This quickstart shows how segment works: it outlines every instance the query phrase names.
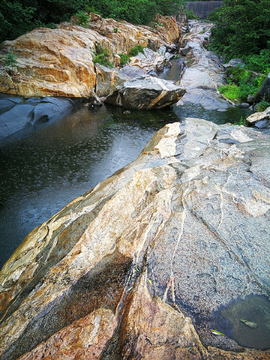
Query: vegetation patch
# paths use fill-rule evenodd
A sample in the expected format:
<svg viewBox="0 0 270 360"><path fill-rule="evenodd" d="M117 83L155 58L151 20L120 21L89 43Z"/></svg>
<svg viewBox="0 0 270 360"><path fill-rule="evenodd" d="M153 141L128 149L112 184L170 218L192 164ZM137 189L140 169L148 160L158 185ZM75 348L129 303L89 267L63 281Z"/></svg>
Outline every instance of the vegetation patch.
<svg viewBox="0 0 270 360"><path fill-rule="evenodd" d="M109 52L105 49L99 44L97 44L96 47L96 53L95 51L96 56L93 59L94 64L98 63L104 66L113 67L113 65L109 60Z"/></svg>
<svg viewBox="0 0 270 360"><path fill-rule="evenodd" d="M239 99L241 96L241 90L237 85L233 84L227 84L229 85L225 85L219 88L220 93L230 100L233 101L236 99Z"/></svg>
<svg viewBox="0 0 270 360"><path fill-rule="evenodd" d="M138 45L132 48L131 49L129 53L130 56L134 56L138 55L139 52L143 53L144 49L144 47L140 44L138 44Z"/></svg>
<svg viewBox="0 0 270 360"><path fill-rule="evenodd" d="M240 66L229 68L228 73L228 77L227 79L228 85L222 86L219 90L224 96L233 101L235 100L242 101L247 101L248 95L255 95L262 84L266 76L262 74L256 74L252 72L247 69Z"/></svg>
<svg viewBox="0 0 270 360"><path fill-rule="evenodd" d="M44 0L40 1L34 0L0 0L0 43L5 40L12 40L32 29L42 26L47 27L51 24L58 24L65 21L69 21L71 17L75 15L80 17L80 25L87 26L88 18L86 21L85 13L93 12L98 14L105 18L122 19L134 24L149 24L157 14L164 15L176 15L184 11L184 0L117 0Z"/></svg>
<svg viewBox="0 0 270 360"><path fill-rule="evenodd" d="M270 105L270 103L268 103L268 102L264 100L262 101L261 102L257 104L257 108L258 112L262 112L267 109Z"/></svg>
<svg viewBox="0 0 270 360"><path fill-rule="evenodd" d="M125 65L129 62L130 58L130 56L126 54L120 53L121 54L117 54L120 56L121 60L121 65Z"/></svg>
<svg viewBox="0 0 270 360"><path fill-rule="evenodd" d="M88 27L89 23L89 16L85 11L79 10L81 11L78 11L75 15L77 22L76 20L76 24L84 27Z"/></svg>
<svg viewBox="0 0 270 360"><path fill-rule="evenodd" d="M4 63L7 66L16 66L17 64L17 58L13 51L10 52L6 55L3 57Z"/></svg>

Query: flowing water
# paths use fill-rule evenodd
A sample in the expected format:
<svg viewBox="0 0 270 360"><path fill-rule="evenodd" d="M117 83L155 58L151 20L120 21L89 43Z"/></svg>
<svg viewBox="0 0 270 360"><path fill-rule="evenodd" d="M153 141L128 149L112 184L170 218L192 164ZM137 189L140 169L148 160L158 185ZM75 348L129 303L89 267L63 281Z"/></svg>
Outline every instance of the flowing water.
<svg viewBox="0 0 270 360"><path fill-rule="evenodd" d="M66 117L46 126L41 125L32 132L21 133L0 145L0 268L20 244L26 235L61 209L70 201L89 190L103 180L136 158L155 132L166 124L182 120L186 117L193 117L202 118L219 124L237 121L247 115L246 111L236 108L229 108L226 112L210 111L205 110L200 106L190 104L185 106L168 108L154 111L127 111L116 107L104 106L90 109L84 106L79 107ZM269 300L266 305L259 300L255 317L250 317L246 313L238 315L258 323L258 330L251 329L242 323L237 321L236 325L231 325L230 335L236 339L241 345L257 347L270 347L269 341L258 342L258 346L249 339L254 336L255 332L259 334L256 339L269 327ZM170 71L165 71L161 77L168 79L179 78L181 70L181 62L175 62ZM238 307L223 312L223 318L231 319L237 311ZM239 311L250 308L250 302L242 302ZM258 318L264 316L263 320Z"/></svg>

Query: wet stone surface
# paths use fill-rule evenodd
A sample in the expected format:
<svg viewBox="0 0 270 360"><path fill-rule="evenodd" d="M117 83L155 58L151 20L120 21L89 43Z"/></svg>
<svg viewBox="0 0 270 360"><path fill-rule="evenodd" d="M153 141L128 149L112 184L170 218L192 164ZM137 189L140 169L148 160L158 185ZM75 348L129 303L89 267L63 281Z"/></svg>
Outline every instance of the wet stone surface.
<svg viewBox="0 0 270 360"><path fill-rule="evenodd" d="M1 328L2 358L28 360L35 355L38 359L46 356L57 357L73 353L83 359L92 358L109 359L112 353L118 359L146 354L149 359L164 358L214 359L223 357L229 359L268 359L269 355L267 338L269 322L269 216L270 212L269 171L269 135L241 126L219 125L191 117L182 123L170 123L156 133L137 159L85 194L74 200L65 208L32 232L4 266L0 274L1 283L0 304L2 311ZM224 335L214 335L213 330L220 331ZM80 230L73 234L77 223Z"/></svg>

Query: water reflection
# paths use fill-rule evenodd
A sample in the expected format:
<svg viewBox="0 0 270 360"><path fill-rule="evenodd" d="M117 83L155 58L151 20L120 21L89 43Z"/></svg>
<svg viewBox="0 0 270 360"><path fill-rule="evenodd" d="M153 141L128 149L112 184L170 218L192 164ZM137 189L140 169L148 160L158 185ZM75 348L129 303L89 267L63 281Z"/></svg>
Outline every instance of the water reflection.
<svg viewBox="0 0 270 360"><path fill-rule="evenodd" d="M264 350L270 348L270 301L265 297L256 295L252 295L232 303L227 307L222 309L219 315L216 316L216 327L218 324L228 324L223 329L225 333L230 332L229 336L236 340L238 344L242 346Z"/></svg>
<svg viewBox="0 0 270 360"><path fill-rule="evenodd" d="M135 159L156 131L167 123L180 121L171 108L159 111L126 111L120 108L110 107L93 108L89 109L83 106L63 119L20 138L15 138L0 147L0 268L28 233L61 209L71 200L84 193L119 169Z"/></svg>

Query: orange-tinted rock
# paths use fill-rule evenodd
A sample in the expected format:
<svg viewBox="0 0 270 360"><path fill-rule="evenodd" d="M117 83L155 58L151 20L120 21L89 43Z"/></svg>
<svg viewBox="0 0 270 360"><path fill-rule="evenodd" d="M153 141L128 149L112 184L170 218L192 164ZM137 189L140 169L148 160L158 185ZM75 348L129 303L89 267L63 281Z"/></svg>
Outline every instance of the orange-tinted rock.
<svg viewBox="0 0 270 360"><path fill-rule="evenodd" d="M124 22L123 24L112 19L103 19L93 14L93 19L90 24L91 29L66 23L60 24L57 29L41 28L36 29L12 41L3 42L0 47L0 63L3 56L13 50L17 60L17 70L5 67L0 68L0 93L21 95L26 97L37 96L89 97L93 92L95 88L96 75L92 57L98 44L109 53L110 60L119 64L119 58L115 56L120 53L128 53L132 47L139 44L147 47L150 41L155 43L157 47L165 43L170 44L178 38L179 34L175 18L160 18L160 23L165 23L159 30L154 32L149 28L140 27ZM118 27L117 33L113 30Z"/></svg>
<svg viewBox="0 0 270 360"><path fill-rule="evenodd" d="M265 275L269 271L267 245L269 241L269 173L269 135L239 126L217 125L200 119L188 119L182 122L170 124L158 131L135 161L72 202L28 235L22 244L5 264L0 273L1 316L0 321L0 360L61 359L192 359L208 359L269 360L270 352L250 349L241 346L227 336L214 336L211 331L215 313L233 302L237 302L243 312L245 297L256 295L266 298ZM264 314L256 330L248 328L233 314L232 324L242 325L251 331L250 344L259 330L263 329L262 337L268 332L269 302L267 297L262 308L258 299L255 304Z"/></svg>

